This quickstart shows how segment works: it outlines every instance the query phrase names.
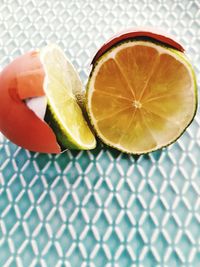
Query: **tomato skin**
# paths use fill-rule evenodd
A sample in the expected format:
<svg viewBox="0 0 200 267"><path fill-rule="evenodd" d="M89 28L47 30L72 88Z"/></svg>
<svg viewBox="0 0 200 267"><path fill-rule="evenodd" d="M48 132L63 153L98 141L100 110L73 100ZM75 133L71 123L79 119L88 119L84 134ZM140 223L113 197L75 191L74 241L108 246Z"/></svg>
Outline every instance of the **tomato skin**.
<svg viewBox="0 0 200 267"><path fill-rule="evenodd" d="M27 106L23 100L33 97L41 96L45 95L43 88L44 76L45 78L44 70L39 58L39 52L35 51L24 54L9 64L0 74L0 131L10 140L14 143L26 149L37 152L48 153L60 153L61 150L57 142L56 137L52 130L46 122L42 120L31 110Z"/></svg>
<svg viewBox="0 0 200 267"><path fill-rule="evenodd" d="M174 40L174 37L169 36L169 35L157 30L146 28L132 28L134 29L125 30L115 35L111 38L105 43L102 46L95 55L91 63L93 66L100 56L101 56L109 49L116 44L127 39L129 39L137 37L147 37L151 38L155 40L171 46L172 47L184 53L184 49L182 45L178 42Z"/></svg>

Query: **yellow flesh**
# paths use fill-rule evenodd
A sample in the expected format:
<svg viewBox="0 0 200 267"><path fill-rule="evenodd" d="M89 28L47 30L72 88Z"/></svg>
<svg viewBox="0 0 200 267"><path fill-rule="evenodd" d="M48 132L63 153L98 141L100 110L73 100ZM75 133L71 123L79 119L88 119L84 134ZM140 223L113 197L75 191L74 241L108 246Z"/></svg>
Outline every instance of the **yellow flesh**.
<svg viewBox="0 0 200 267"><path fill-rule="evenodd" d="M89 84L89 90L88 97L90 114L96 129L100 137L107 143L124 151L135 153L142 153L151 151L164 146L175 140L184 130L192 118L195 110L195 100L194 85L191 72L184 62L172 52L165 48L152 44L149 45L145 42L130 42L114 49L111 53L102 58L93 71L93 75Z"/></svg>
<svg viewBox="0 0 200 267"><path fill-rule="evenodd" d="M43 52L43 60L47 76L45 90L49 103L56 118L70 141L80 148L87 149L95 147L96 142L94 137L84 118L81 110L78 104L75 95L81 92L81 83L79 78L73 67L67 60L61 50L55 46L51 45Z"/></svg>

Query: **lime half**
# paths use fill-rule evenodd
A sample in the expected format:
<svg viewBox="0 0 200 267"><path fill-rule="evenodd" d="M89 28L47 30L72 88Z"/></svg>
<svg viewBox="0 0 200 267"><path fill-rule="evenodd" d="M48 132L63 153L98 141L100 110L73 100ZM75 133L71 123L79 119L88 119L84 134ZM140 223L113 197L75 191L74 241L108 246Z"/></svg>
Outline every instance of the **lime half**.
<svg viewBox="0 0 200 267"><path fill-rule="evenodd" d="M131 40L129 41L121 42L104 53L95 63L89 78L87 89L87 107L90 119L98 135L105 143L122 151L130 153L139 154L147 153L164 147L175 141L184 131L192 121L196 112L197 106L197 90L195 74L192 67L184 53L178 51L153 42L142 40Z"/></svg>
<svg viewBox="0 0 200 267"><path fill-rule="evenodd" d="M47 121L55 132L58 142L63 148L80 149L88 150L89 149L93 149L96 145L96 140L85 119L79 104L82 93L82 85L79 77L75 69L58 46L54 45L49 45L40 51L40 58L44 67L45 73L44 90L47 97L48 104L47 111Z"/></svg>

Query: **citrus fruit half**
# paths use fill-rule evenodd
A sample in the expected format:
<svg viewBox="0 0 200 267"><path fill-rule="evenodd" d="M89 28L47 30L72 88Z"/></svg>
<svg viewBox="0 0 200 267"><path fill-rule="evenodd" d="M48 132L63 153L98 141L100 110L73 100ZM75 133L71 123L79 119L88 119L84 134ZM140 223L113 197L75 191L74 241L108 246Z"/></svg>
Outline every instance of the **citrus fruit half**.
<svg viewBox="0 0 200 267"><path fill-rule="evenodd" d="M197 91L195 75L192 67L183 53L177 50L153 41L139 40L130 39L129 41L120 42L103 53L94 64L90 75L87 87L87 107L89 116L94 127L98 135L105 143L122 151L130 153L139 154L147 153L169 145L177 139L185 130L192 120L195 114L197 106Z"/></svg>
<svg viewBox="0 0 200 267"><path fill-rule="evenodd" d="M59 47L55 45L49 45L42 49L30 52L18 57L7 66L3 70L0 74L0 131L15 144L32 151L50 153L60 153L62 148L83 149L90 149L94 148L96 143L95 138L85 120L80 105L80 97L82 94L82 85L77 72Z"/></svg>

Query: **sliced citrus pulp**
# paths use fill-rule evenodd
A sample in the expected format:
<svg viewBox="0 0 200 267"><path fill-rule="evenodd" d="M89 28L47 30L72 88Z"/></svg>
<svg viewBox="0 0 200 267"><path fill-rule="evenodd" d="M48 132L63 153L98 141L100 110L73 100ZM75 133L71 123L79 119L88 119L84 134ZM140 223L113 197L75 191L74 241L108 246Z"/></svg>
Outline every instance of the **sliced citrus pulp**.
<svg viewBox="0 0 200 267"><path fill-rule="evenodd" d="M64 148L81 149L93 149L96 145L96 141L84 117L81 109L78 103L81 97L82 84L79 77L72 64L67 59L61 49L55 45L50 45L41 50L40 57L44 67L45 73L44 90L47 98L49 111L48 122L53 129L59 142Z"/></svg>
<svg viewBox="0 0 200 267"><path fill-rule="evenodd" d="M196 82L194 72L185 55L177 50L157 44L158 43L141 40L129 40L131 41L122 42L113 47L103 54L94 65L88 82L87 91L87 107L90 119L99 137L107 144L125 152L139 154L150 152L168 145L176 140L183 132L191 122L195 114L197 105Z"/></svg>

